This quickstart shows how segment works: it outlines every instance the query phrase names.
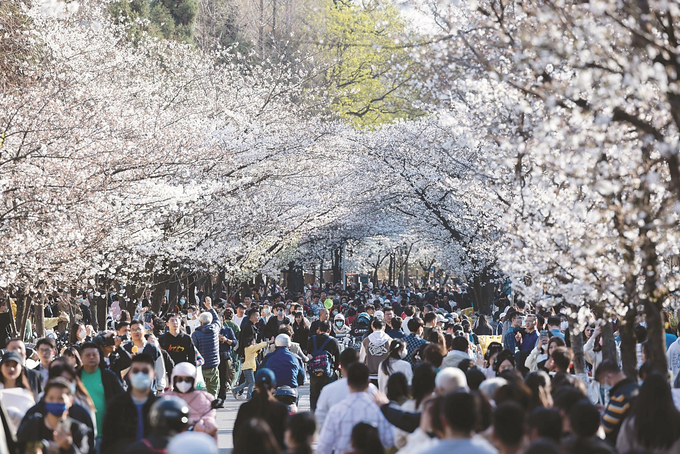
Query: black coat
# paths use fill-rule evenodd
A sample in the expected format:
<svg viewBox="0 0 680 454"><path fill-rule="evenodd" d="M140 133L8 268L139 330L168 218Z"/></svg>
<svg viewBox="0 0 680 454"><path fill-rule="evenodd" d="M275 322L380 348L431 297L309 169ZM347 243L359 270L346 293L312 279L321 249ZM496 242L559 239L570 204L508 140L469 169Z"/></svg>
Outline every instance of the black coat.
<svg viewBox="0 0 680 454"><path fill-rule="evenodd" d="M285 449L284 440L284 432L286 427L288 415L288 409L283 403L276 401L268 401L265 408L261 409L258 399L255 398L242 404L238 411L233 430L233 440L235 445L241 431L239 429L241 425L253 418L259 418L267 422L281 449Z"/></svg>
<svg viewBox="0 0 680 454"><path fill-rule="evenodd" d="M107 410L104 419L101 447L101 454L118 454L122 452L131 445L136 442L137 424L138 419L136 406L129 393L124 393L114 396L107 404ZM143 433L145 438L150 435L149 411L157 397L150 393L148 398L142 409L142 413L144 418L144 429Z"/></svg>
<svg viewBox="0 0 680 454"><path fill-rule="evenodd" d="M74 403L69 410L68 416L72 419L81 423L88 427L90 431L90 436L88 436L89 453L94 453L95 438L94 437L94 422L89 411L80 405ZM41 417L46 414L45 404L44 400L41 399L38 403L29 409L24 416L24 420L34 414L38 413Z"/></svg>
<svg viewBox="0 0 680 454"><path fill-rule="evenodd" d="M100 368L102 375L102 382L104 389L105 399L107 402L117 395L125 392L123 388L122 382L115 373L109 370L103 369ZM82 376L82 368L78 372L78 377Z"/></svg>
<svg viewBox="0 0 680 454"><path fill-rule="evenodd" d="M24 417L17 432L17 440L19 447L21 453L26 452L26 445L30 442L39 442L43 440L48 440L53 441L53 431L46 428L43 421L45 417L42 413L35 412L29 416ZM74 441L69 450L60 449L59 454L85 454L89 452L89 444L88 440L92 435L90 430L86 425L70 417L71 429L71 434Z"/></svg>
<svg viewBox="0 0 680 454"><path fill-rule="evenodd" d="M40 394L43 392L42 377L41 373L33 369L24 368L25 374L36 400L38 399Z"/></svg>

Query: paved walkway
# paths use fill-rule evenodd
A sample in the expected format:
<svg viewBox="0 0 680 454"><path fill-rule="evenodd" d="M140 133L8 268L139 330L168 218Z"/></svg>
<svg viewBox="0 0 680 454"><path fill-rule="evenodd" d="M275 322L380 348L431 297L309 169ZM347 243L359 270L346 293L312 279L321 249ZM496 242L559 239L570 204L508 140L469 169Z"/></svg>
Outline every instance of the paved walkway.
<svg viewBox="0 0 680 454"><path fill-rule="evenodd" d="M217 424L219 428L218 435L218 445L220 454L227 454L231 453L233 446L232 432L237 413L239 407L246 399L235 401L231 393L228 393L224 408L217 411ZM307 384L299 389L300 393L300 402L299 407L300 411L309 411L309 388Z"/></svg>

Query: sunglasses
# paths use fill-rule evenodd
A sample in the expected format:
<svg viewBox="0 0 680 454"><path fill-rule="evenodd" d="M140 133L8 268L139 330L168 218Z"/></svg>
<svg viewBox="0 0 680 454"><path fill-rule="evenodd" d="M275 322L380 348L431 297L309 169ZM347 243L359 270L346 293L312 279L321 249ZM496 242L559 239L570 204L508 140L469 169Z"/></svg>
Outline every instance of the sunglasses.
<svg viewBox="0 0 680 454"><path fill-rule="evenodd" d="M192 377L188 377L176 376L175 378L175 382L179 383L182 382L193 383L194 379Z"/></svg>

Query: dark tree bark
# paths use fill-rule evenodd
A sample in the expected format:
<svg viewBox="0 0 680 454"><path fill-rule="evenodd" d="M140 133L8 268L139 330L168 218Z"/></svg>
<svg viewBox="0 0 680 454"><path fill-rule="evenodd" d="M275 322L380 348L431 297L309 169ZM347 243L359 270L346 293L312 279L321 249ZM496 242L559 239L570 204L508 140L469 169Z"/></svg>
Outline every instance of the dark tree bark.
<svg viewBox="0 0 680 454"><path fill-rule="evenodd" d="M574 354L573 364L576 374L582 374L586 373L586 364L583 347L584 345L583 333L581 331L576 335L571 335L571 347ZM570 329L573 328L573 321L570 321Z"/></svg>
<svg viewBox="0 0 680 454"><path fill-rule="evenodd" d="M637 366L636 343L636 339L634 329L637 312L633 308L629 309L624 318L620 319L620 325L619 330L621 341L620 349L621 355L622 368L625 374L630 377L633 378L637 376Z"/></svg>

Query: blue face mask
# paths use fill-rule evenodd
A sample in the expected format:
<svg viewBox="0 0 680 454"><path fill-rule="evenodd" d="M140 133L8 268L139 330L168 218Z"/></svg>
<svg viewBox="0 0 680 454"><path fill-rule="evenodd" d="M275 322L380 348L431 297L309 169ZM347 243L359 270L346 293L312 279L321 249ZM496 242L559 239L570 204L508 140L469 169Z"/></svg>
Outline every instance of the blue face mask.
<svg viewBox="0 0 680 454"><path fill-rule="evenodd" d="M183 306L186 302L186 300L184 299L180 299L179 303Z"/></svg>
<svg viewBox="0 0 680 454"><path fill-rule="evenodd" d="M62 416L67 409L66 404L64 403L45 403L45 405L47 412L55 416L60 417Z"/></svg>

